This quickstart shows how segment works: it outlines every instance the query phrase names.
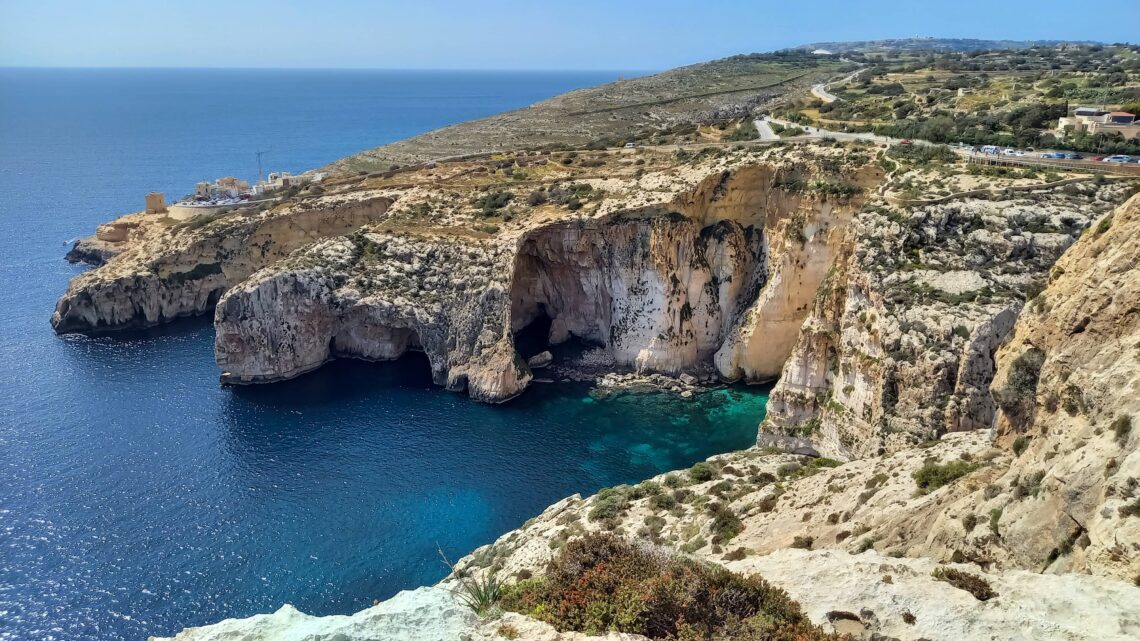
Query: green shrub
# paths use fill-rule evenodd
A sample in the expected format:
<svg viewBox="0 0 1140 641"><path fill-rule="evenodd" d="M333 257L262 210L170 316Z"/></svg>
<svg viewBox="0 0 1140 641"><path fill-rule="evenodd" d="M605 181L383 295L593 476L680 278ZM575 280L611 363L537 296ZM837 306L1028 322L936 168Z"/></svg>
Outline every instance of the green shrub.
<svg viewBox="0 0 1140 641"><path fill-rule="evenodd" d="M999 523L1003 512L1003 508L995 508L990 511L989 527L992 533L996 535L999 534Z"/></svg>
<svg viewBox="0 0 1140 641"><path fill-rule="evenodd" d="M979 468L979 464L961 460L957 460L944 464L928 463L913 474L921 494L926 494L974 471Z"/></svg>
<svg viewBox="0 0 1140 641"><path fill-rule="evenodd" d="M759 133L753 120L745 120L728 136L728 140L733 141L740 141L753 140L759 138Z"/></svg>
<svg viewBox="0 0 1140 641"><path fill-rule="evenodd" d="M648 503L650 507L656 510L671 510L678 504L673 494L668 493L654 494L649 500Z"/></svg>
<svg viewBox="0 0 1140 641"><path fill-rule="evenodd" d="M724 555L724 560L729 561L735 561L745 559L748 553L748 552L745 548L739 547Z"/></svg>
<svg viewBox="0 0 1140 641"><path fill-rule="evenodd" d="M718 503L709 504L708 510L713 516L713 520L711 526L713 537L713 543L722 543L730 540L736 536L742 531L744 527L743 523L736 514L722 504Z"/></svg>
<svg viewBox="0 0 1140 641"><path fill-rule="evenodd" d="M1015 358L1011 364L1007 379L1002 387L992 388L991 392L997 404L1006 414L1013 424L1020 426L1026 422L1034 406L1037 387L1045 356L1043 351L1034 347L1030 347Z"/></svg>
<svg viewBox="0 0 1140 641"><path fill-rule="evenodd" d="M999 596L997 592L993 590L988 581L979 576L951 568L939 567L931 575L937 580L946 582L959 589L969 592L978 600L985 601Z"/></svg>
<svg viewBox="0 0 1140 641"><path fill-rule="evenodd" d="M629 493L629 497L632 501L647 497L655 496L661 494L662 490L660 485L652 481L645 481L631 488Z"/></svg>
<svg viewBox="0 0 1140 641"><path fill-rule="evenodd" d="M604 488L598 492L593 506L588 514L589 521L597 521L615 518L628 508L629 500L629 486L617 486L610 488Z"/></svg>
<svg viewBox="0 0 1140 641"><path fill-rule="evenodd" d="M474 204L483 211L484 215L491 215L506 206L513 198L513 194L507 191L499 190L500 191L490 192L475 200Z"/></svg>
<svg viewBox="0 0 1140 641"><path fill-rule="evenodd" d="M715 468L710 464L706 462L698 462L691 467L689 471L690 477L696 482L706 482L713 479L716 474Z"/></svg>
<svg viewBox="0 0 1140 641"><path fill-rule="evenodd" d="M1029 444L1029 438L1023 435L1020 435L1013 441L1012 448L1016 456L1020 456L1027 448Z"/></svg>
<svg viewBox="0 0 1140 641"><path fill-rule="evenodd" d="M610 534L591 534L567 544L548 565L545 580L521 582L507 589L500 602L504 609L524 613L547 622L561 631L573 630L595 635L611 631L638 634L654 639L770 641L812 641L837 638L812 625L798 605L786 593L756 576L745 577L727 570L649 548L638 547Z"/></svg>

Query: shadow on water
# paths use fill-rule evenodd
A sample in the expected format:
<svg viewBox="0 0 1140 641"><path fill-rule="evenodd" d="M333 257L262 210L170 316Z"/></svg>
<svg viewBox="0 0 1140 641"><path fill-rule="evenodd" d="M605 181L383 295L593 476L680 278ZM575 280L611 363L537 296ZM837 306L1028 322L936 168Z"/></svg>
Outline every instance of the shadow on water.
<svg viewBox="0 0 1140 641"><path fill-rule="evenodd" d="M233 400L253 404L294 409L324 404L356 401L385 389L424 390L433 388L430 364L424 353L410 352L395 361L372 362L353 359L335 359L313 371L291 380L277 383L228 387Z"/></svg>

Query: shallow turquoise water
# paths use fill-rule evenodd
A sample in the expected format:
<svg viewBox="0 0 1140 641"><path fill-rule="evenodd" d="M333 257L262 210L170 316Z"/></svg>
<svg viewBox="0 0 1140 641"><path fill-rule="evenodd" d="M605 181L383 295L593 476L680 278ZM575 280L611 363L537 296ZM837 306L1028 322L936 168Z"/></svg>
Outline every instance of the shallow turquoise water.
<svg viewBox="0 0 1140 641"><path fill-rule="evenodd" d="M242 389L220 388L212 355L212 326L200 319L142 333L95 338L54 336L47 321L54 302L79 269L61 260L70 240L119 212L136 207L147 189L188 192L195 179L242 172L257 145L274 149L273 168L299 170L424 129L521 105L567 89L605 81L616 74L419 74L312 72L37 72L0 69L0 301L0 640L135 640L229 617L271 611L287 601L313 613L345 613L444 575L436 544L454 559L491 540L568 494L629 482L751 444L766 401L766 389L718 391L691 402L660 394L593 400L584 385L539 385L506 406L485 406L432 386L422 357L382 365L341 361L291 383Z"/></svg>

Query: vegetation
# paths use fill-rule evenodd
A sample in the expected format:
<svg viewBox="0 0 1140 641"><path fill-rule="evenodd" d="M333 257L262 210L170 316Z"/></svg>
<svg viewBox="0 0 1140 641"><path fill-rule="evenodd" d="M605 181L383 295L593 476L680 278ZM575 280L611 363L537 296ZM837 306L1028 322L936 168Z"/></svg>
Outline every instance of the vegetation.
<svg viewBox="0 0 1140 641"><path fill-rule="evenodd" d="M1030 347L1015 358L1012 363L1005 383L1001 386L994 386L991 391L996 402L1015 425L1023 425L1034 408L1037 387L1045 356L1043 351L1034 347Z"/></svg>
<svg viewBox="0 0 1140 641"><path fill-rule="evenodd" d="M689 474L692 480L696 482L706 482L713 479L716 474L716 472L712 465L706 462L699 462L690 467Z"/></svg>
<svg viewBox="0 0 1140 641"><path fill-rule="evenodd" d="M713 543L718 544L726 542L738 535L744 528L743 523L735 513L721 503L713 503L708 506L708 510L713 516L711 527L712 532L714 536Z"/></svg>
<svg viewBox="0 0 1140 641"><path fill-rule="evenodd" d="M1024 435L1020 435L1013 441L1012 448L1016 456L1020 456L1028 447L1029 443L1029 439Z"/></svg>
<svg viewBox="0 0 1140 641"><path fill-rule="evenodd" d="M917 51L891 50L853 54L867 68L852 82L832 89L842 100L826 104L815 101L801 102L797 113L825 121L826 127L849 131L872 131L880 135L927 140L938 143L1054 148L1094 153L1140 153L1140 140L1126 140L1117 132L1089 133L1076 131L1059 135L1053 130L1072 106L1083 104L1105 105L1134 113L1140 98L1140 58L1136 45L1076 47L1037 46L1027 49L976 51Z"/></svg>
<svg viewBox="0 0 1140 641"><path fill-rule="evenodd" d="M927 463L914 473L914 477L918 486L920 494L926 494L976 470L981 466L977 463L961 460L956 460L945 464Z"/></svg>
<svg viewBox="0 0 1140 641"><path fill-rule="evenodd" d="M940 567L934 570L932 576L937 580L946 582L959 589L969 592L978 600L985 601L999 596L997 592L993 590L988 581L979 576L952 568Z"/></svg>
<svg viewBox="0 0 1140 641"><path fill-rule="evenodd" d="M588 515L588 520L595 521L615 518L627 509L629 504L629 486L617 486L600 490L595 497L593 506Z"/></svg>
<svg viewBox="0 0 1140 641"><path fill-rule="evenodd" d="M731 141L742 141L753 140L759 138L759 133L754 122L751 119L743 121L738 127L737 126L727 138Z"/></svg>
<svg viewBox="0 0 1140 641"><path fill-rule="evenodd" d="M497 191L489 192L476 199L474 203L477 207L481 209L484 215L493 215L506 206L513 198L513 194L510 191L499 190Z"/></svg>
<svg viewBox="0 0 1140 641"><path fill-rule="evenodd" d="M190 270L183 272L172 272L168 278L171 282L179 284L193 280L197 280L209 276L223 273L220 263L199 263Z"/></svg>
<svg viewBox="0 0 1140 641"><path fill-rule="evenodd" d="M811 550L814 543L814 537L796 535L790 547Z"/></svg>
<svg viewBox="0 0 1140 641"><path fill-rule="evenodd" d="M558 629L598 634L610 631L639 634L655 639L734 639L742 641L808 641L837 638L814 627L789 595L758 577L744 577L727 570L671 555L660 549L638 547L610 534L591 534L568 543L548 565L545 579L522 581L506 590L500 603L504 609L524 613L547 622Z"/></svg>

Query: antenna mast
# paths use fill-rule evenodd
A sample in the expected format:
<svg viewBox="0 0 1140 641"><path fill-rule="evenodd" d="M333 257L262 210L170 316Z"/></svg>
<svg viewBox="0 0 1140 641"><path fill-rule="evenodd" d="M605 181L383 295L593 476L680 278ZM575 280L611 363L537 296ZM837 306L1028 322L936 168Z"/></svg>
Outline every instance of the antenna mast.
<svg viewBox="0 0 1140 641"><path fill-rule="evenodd" d="M268 150L258 150L256 154L258 166L258 183L264 182L264 179L262 167L262 158L264 154L268 153Z"/></svg>

